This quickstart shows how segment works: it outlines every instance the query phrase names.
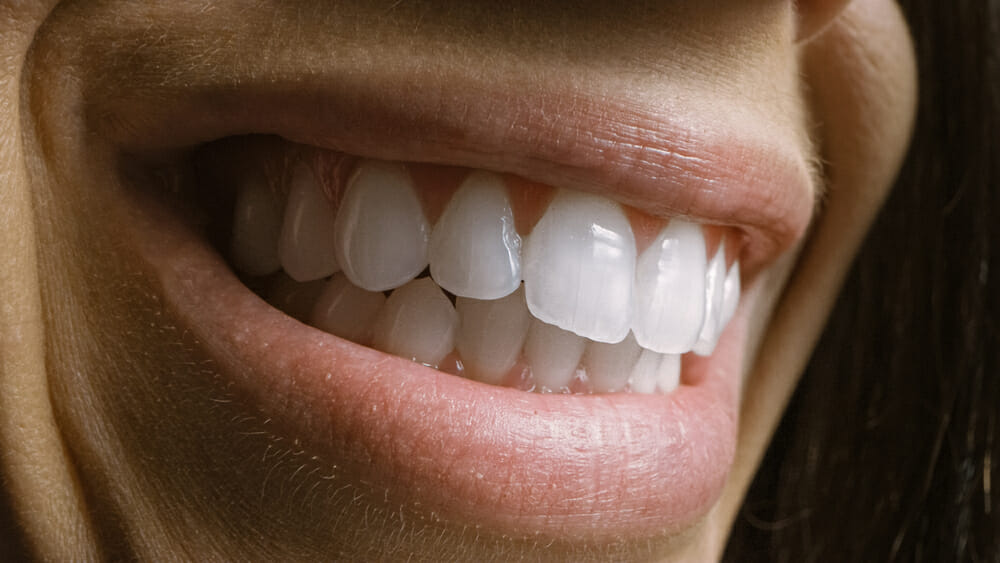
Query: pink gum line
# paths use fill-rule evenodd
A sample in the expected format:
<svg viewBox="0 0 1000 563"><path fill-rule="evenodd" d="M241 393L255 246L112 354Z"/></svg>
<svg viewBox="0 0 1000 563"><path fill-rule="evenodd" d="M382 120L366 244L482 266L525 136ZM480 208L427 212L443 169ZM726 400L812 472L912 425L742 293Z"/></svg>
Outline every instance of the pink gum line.
<svg viewBox="0 0 1000 563"><path fill-rule="evenodd" d="M449 201L471 170L466 168L426 163L403 163L414 182L417 194L429 223L435 224ZM544 213L555 194L557 188L510 174L500 174L506 183L517 230L522 237L531 232ZM358 158L350 155L317 150L309 161L327 196L335 205L339 205L347 184L359 162ZM642 253L668 223L669 219L650 215L633 207L623 204L622 206L631 225L636 242L637 253ZM742 238L734 228L714 225L702 225L706 240L706 248L709 259L713 256L724 239L728 242L725 249L727 270L737 259L743 246Z"/></svg>

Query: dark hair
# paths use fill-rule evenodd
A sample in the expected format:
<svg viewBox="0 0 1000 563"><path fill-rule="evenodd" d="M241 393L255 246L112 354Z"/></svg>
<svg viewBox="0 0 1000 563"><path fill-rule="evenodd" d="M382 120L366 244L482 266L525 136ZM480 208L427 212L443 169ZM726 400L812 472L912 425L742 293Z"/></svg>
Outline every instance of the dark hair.
<svg viewBox="0 0 1000 563"><path fill-rule="evenodd" d="M726 556L731 561L1000 561L1000 258L1000 0L900 1L914 34L920 75L920 98L914 140L896 186L860 254L809 367L794 396L735 523Z"/></svg>

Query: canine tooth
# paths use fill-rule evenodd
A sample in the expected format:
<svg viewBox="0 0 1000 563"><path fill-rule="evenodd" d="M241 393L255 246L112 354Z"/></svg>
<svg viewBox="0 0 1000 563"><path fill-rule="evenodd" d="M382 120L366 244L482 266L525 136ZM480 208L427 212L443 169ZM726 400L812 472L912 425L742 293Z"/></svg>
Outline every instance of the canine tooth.
<svg viewBox="0 0 1000 563"><path fill-rule="evenodd" d="M705 279L705 319L700 331L698 340L692 349L697 355L708 356L713 352L721 332L721 311L723 302L724 282L726 276L724 250L721 245L707 268Z"/></svg>
<svg viewBox="0 0 1000 563"><path fill-rule="evenodd" d="M503 180L498 175L477 170L467 178L448 204L434 229L430 239L429 258L431 275L441 287L458 296L480 299L498 299L516 290L521 282L520 239L514 227L514 218Z"/></svg>
<svg viewBox="0 0 1000 563"><path fill-rule="evenodd" d="M522 350L532 319L525 303L523 290L519 288L514 292L497 300L482 300L458 297L456 307L460 321L460 329L457 338L456 347L470 378L498 385L515 364Z"/></svg>
<svg viewBox="0 0 1000 563"><path fill-rule="evenodd" d="M278 254L278 242L281 231L282 216L278 201L271 189L261 178L254 177L247 180L238 192L235 204L232 230L231 255L234 266L246 275L261 276L273 273L282 268Z"/></svg>
<svg viewBox="0 0 1000 563"><path fill-rule="evenodd" d="M632 370L628 380L628 385L631 391L646 394L650 394L656 391L658 385L659 373L659 369L663 359L663 355L647 349L643 349Z"/></svg>
<svg viewBox="0 0 1000 563"><path fill-rule="evenodd" d="M727 325L734 315L738 305L741 292L741 285L739 263L737 260L730 268L725 280L723 288L723 301L721 319L721 325L723 328Z"/></svg>
<svg viewBox="0 0 1000 563"><path fill-rule="evenodd" d="M303 164L297 167L294 172L286 205L278 250L282 266L288 275L298 281L307 281L327 277L338 270L332 244L335 213L309 167Z"/></svg>
<svg viewBox="0 0 1000 563"><path fill-rule="evenodd" d="M449 299L430 278L421 278L412 281L394 291L387 300L376 320L373 330L373 345L376 349L435 367L453 350L458 322L458 316Z"/></svg>
<svg viewBox="0 0 1000 563"><path fill-rule="evenodd" d="M367 344L376 318L387 298L380 292L370 292L353 285L342 273L338 273L326 284L312 311L310 324L324 331L356 343Z"/></svg>
<svg viewBox="0 0 1000 563"><path fill-rule="evenodd" d="M674 218L660 233L651 246L642 253L637 262L635 281L635 316L632 329L640 346L661 353L678 354L688 352L697 340L704 320L706 255L704 235L700 226Z"/></svg>
<svg viewBox="0 0 1000 563"><path fill-rule="evenodd" d="M570 385L587 343L584 338L555 326L536 319L532 323L524 347L524 355L532 370L533 379L536 385L544 390L558 391Z"/></svg>
<svg viewBox="0 0 1000 563"><path fill-rule="evenodd" d="M583 361L592 389L597 392L609 392L623 390L627 385L630 374L642 351L631 332L622 342L613 344L596 342L588 342Z"/></svg>
<svg viewBox="0 0 1000 563"><path fill-rule="evenodd" d="M398 164L376 161L365 161L359 165L348 185L335 221L335 241L336 257L345 274L355 285L370 291L382 291L399 287L413 279L427 267L427 247L430 229L405 168Z"/></svg>
<svg viewBox="0 0 1000 563"><path fill-rule="evenodd" d="M632 313L632 291L636 254L634 237L629 223L619 204L594 195L563 190L555 198L528 238L524 251L524 277L528 307L536 318L595 341L612 343L624 340L630 328Z"/></svg>
<svg viewBox="0 0 1000 563"><path fill-rule="evenodd" d="M657 378L657 390L664 393L668 393L679 387L681 367L681 356L676 354L663 354L659 367Z"/></svg>

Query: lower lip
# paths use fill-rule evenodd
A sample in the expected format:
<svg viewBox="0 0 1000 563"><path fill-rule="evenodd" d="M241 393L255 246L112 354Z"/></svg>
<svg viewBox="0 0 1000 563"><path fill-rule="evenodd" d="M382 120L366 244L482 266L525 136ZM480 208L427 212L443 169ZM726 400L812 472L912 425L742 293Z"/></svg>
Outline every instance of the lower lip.
<svg viewBox="0 0 1000 563"><path fill-rule="evenodd" d="M747 304L733 318L711 359L685 355L682 385L669 395L548 395L486 385L453 376L334 337L298 322L271 307L244 286L209 245L162 206L137 197L126 204L125 214L141 258L152 266L173 319L196 337L238 396L275 423L277 431L347 475L358 475L358 485L386 503L410 507L443 522L477 526L506 535L576 538L594 542L653 537L684 531L703 518L719 497L733 459Z"/></svg>

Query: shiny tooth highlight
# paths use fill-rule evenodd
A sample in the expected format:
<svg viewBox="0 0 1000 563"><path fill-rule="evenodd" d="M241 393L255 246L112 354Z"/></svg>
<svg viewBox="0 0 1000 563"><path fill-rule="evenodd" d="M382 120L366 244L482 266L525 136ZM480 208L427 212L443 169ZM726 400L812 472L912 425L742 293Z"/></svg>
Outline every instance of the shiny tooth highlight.
<svg viewBox="0 0 1000 563"><path fill-rule="evenodd" d="M491 384L499 384L516 364L527 336L532 319L525 302L523 289L519 288L501 299L483 300L459 297L456 303L460 328L456 342L456 348L463 363L466 377Z"/></svg>
<svg viewBox="0 0 1000 563"><path fill-rule="evenodd" d="M332 244L335 213L331 204L327 199L313 173L307 165L301 164L293 171L281 232L278 250L282 267L289 276L298 281L308 281L326 277L337 271L338 267Z"/></svg>
<svg viewBox="0 0 1000 563"><path fill-rule="evenodd" d="M705 284L706 258L705 240L701 226L674 218L659 234L652 244L639 257L635 272L635 313L632 329L640 346L656 352L676 354L687 353L697 341L704 320L705 308Z"/></svg>
<svg viewBox="0 0 1000 563"><path fill-rule="evenodd" d="M628 379L634 366L638 360L642 350L631 333L622 341L614 344L595 342L588 342L583 360L589 383L595 392L612 392L624 390L628 384Z"/></svg>
<svg viewBox="0 0 1000 563"><path fill-rule="evenodd" d="M582 337L553 325L535 319L530 326L524 348L524 356L531 368L533 382L540 391L559 391L568 388L572 381L586 346L586 340Z"/></svg>
<svg viewBox="0 0 1000 563"><path fill-rule="evenodd" d="M520 238L515 229L513 213L504 182L499 175L477 170L469 175L447 205L434 229L430 239L429 258L431 275L442 288L458 296L485 300L502 298L519 287L521 280Z"/></svg>
<svg viewBox="0 0 1000 563"><path fill-rule="evenodd" d="M337 259L345 274L355 285L370 291L382 291L397 288L415 278L428 265L427 252L430 229L408 173L402 165L378 161L365 161L360 163L348 184L335 221L335 249Z"/></svg>
<svg viewBox="0 0 1000 563"><path fill-rule="evenodd" d="M385 295L380 292L371 292L353 285L344 274L338 273L327 282L312 311L310 324L324 331L359 344L368 344L375 321L386 301Z"/></svg>
<svg viewBox="0 0 1000 563"><path fill-rule="evenodd" d="M721 324L724 328L733 317L738 306L741 292L741 284L739 263L737 260L730 268L727 274L723 287L723 299L721 319Z"/></svg>
<svg viewBox="0 0 1000 563"><path fill-rule="evenodd" d="M373 330L373 347L384 352L436 367L454 348L455 336L458 325L458 315L448 298L431 279L426 277L414 280L395 290L386 301L377 318Z"/></svg>
<svg viewBox="0 0 1000 563"><path fill-rule="evenodd" d="M643 349L628 378L628 388L633 392L645 394L651 394L656 392L659 381L659 370L663 359L663 355L647 349Z"/></svg>
<svg viewBox="0 0 1000 563"><path fill-rule="evenodd" d="M248 178L238 191L234 207L230 253L232 261L236 269L249 276L262 276L274 273L282 267L278 252L278 241L281 233L282 219L279 203L270 187L259 177Z"/></svg>
<svg viewBox="0 0 1000 563"><path fill-rule="evenodd" d="M724 283L726 275L724 248L720 245L705 274L705 309L704 322L699 333L698 339L692 349L697 355L708 356L713 352L721 332L721 317L724 293Z"/></svg>
<svg viewBox="0 0 1000 563"><path fill-rule="evenodd" d="M636 253L634 237L628 220L619 204L595 195L564 190L559 192L528 238L524 251L524 277L528 307L536 318L595 341L610 343L619 342L625 338L631 326L633 305L632 298Z"/></svg>

